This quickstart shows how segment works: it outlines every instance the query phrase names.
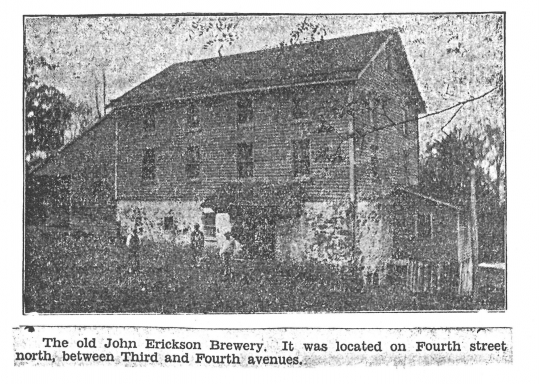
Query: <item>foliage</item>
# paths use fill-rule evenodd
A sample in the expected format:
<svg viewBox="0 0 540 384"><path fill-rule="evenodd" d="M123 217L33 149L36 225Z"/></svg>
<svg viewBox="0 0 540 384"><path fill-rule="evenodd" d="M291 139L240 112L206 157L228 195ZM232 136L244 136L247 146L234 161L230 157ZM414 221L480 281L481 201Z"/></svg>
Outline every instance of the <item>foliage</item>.
<svg viewBox="0 0 540 384"><path fill-rule="evenodd" d="M27 153L32 153L36 151L49 152L59 148L63 143L63 138L73 111L74 105L65 95L55 88L45 85L40 86L27 89L26 95L26 147Z"/></svg>
<svg viewBox="0 0 540 384"><path fill-rule="evenodd" d="M326 25L318 19L314 18L306 17L304 19L297 23L293 29L290 33L290 37L288 41L280 42L280 47L284 48L287 45L291 46L304 43L319 41L323 41L325 37L328 34Z"/></svg>
<svg viewBox="0 0 540 384"><path fill-rule="evenodd" d="M238 35L236 31L238 24L238 20L230 19L219 17L217 21L200 19L194 20L191 24L192 29L188 32L191 40L196 33L200 37L206 34L207 41L203 44L203 49L208 49L214 46L217 47L217 53L221 58L223 49L226 45L230 46L238 39Z"/></svg>
<svg viewBox="0 0 540 384"><path fill-rule="evenodd" d="M24 81L25 101L25 147L27 160L32 160L39 155L46 155L64 145L65 132L71 129L74 124L74 120L77 120L79 133L83 124L87 124L90 120L88 107L83 104L77 104L57 88L43 83L40 76L45 72L57 70L58 65L49 63L43 56L33 56L25 49L25 77Z"/></svg>
<svg viewBox="0 0 540 384"><path fill-rule="evenodd" d="M504 248L504 219L506 212L505 200L501 199L498 180L493 177L483 166L481 151L485 147L485 143L471 134L454 131L443 138L432 143L428 147L428 155L423 159L420 174L420 186L424 193L458 205L468 210L470 205L471 185L470 170L475 168L477 177L477 204L479 233L480 261L503 261Z"/></svg>
<svg viewBox="0 0 540 384"><path fill-rule="evenodd" d="M233 265L233 278L222 278L223 266L216 251L206 250L200 267L196 267L189 249L165 244L143 242L139 251L141 270L135 274L127 273L130 263L128 250L124 245L97 238L73 238L64 234L30 228L27 232L25 262L25 289L24 298L25 312L55 313L194 313L238 312L242 313L265 312L320 312L430 310L501 308L500 302L473 302L468 299L450 296L412 295L400 285L363 287L359 271L322 265L314 262L297 264L258 260L235 261Z"/></svg>

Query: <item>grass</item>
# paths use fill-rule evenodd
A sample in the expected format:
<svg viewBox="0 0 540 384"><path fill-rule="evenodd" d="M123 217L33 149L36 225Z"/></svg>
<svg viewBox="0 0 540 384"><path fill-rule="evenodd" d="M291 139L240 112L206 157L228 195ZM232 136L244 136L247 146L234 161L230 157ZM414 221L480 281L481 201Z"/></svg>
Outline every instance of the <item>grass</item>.
<svg viewBox="0 0 540 384"><path fill-rule="evenodd" d="M62 233L29 227L26 235L24 312L55 313L213 313L312 312L442 310L465 310L482 308L501 309L504 303L499 296L477 300L449 295L411 295L402 285L371 286L363 288L358 273L341 271L319 264L298 265L268 260L251 260L235 261L232 267L233 277L222 277L224 267L216 251L206 251L200 265L195 264L189 248L159 243L142 243L140 250L140 271L129 274L129 251L123 244L109 242L103 239L85 238L77 239Z"/></svg>

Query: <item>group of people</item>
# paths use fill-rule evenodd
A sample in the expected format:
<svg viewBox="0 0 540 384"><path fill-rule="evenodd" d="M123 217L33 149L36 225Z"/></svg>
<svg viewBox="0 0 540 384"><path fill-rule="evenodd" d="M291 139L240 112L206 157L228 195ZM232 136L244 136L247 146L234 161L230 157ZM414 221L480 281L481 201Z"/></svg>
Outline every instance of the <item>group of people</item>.
<svg viewBox="0 0 540 384"><path fill-rule="evenodd" d="M126 244L130 251L130 265L128 271L130 273L137 272L140 268L140 261L138 253L141 240L137 228L134 228L128 236ZM236 249L236 242L229 231L224 234L225 240L220 249L219 254L224 264L224 276L231 276L231 259L232 259ZM194 228L190 236L190 246L192 251L194 264L195 263L198 267L202 258L205 241L204 233L200 229L200 224L194 224Z"/></svg>

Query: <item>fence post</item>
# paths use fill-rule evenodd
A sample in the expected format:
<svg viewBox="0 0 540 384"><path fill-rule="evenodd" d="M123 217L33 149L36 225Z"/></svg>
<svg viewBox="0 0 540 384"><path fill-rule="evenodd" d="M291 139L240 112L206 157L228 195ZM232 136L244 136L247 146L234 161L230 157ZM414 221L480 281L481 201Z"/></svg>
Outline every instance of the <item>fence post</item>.
<svg viewBox="0 0 540 384"><path fill-rule="evenodd" d="M432 293L433 293L435 287L435 283L434 279L435 275L435 269L433 264L431 264L431 267L429 273L429 292Z"/></svg>
<svg viewBox="0 0 540 384"><path fill-rule="evenodd" d="M431 267L431 263L427 263L424 272L424 292L428 292L430 289L430 283Z"/></svg>
<svg viewBox="0 0 540 384"><path fill-rule="evenodd" d="M411 275L412 265L412 261L413 260L409 259L407 267L406 276L406 285L407 289L411 290Z"/></svg>
<svg viewBox="0 0 540 384"><path fill-rule="evenodd" d="M422 290L422 286L423 280L422 282L423 267L423 263L421 262L418 263L417 277L416 292L421 292Z"/></svg>
<svg viewBox="0 0 540 384"><path fill-rule="evenodd" d="M440 292L441 288L441 283L442 267L442 263L439 263L437 266L437 292Z"/></svg>
<svg viewBox="0 0 540 384"><path fill-rule="evenodd" d="M411 291L416 292L416 282L418 279L418 263L415 259L413 262L412 278L411 287Z"/></svg>

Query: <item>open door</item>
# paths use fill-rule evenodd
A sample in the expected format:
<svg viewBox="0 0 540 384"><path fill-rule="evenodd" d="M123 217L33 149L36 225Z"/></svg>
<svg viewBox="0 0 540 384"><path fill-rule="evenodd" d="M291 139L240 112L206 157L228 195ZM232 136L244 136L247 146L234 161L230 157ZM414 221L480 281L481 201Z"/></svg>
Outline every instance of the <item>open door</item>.
<svg viewBox="0 0 540 384"><path fill-rule="evenodd" d="M238 207L235 213L233 231L237 239L242 243L244 248L247 252L247 257L269 259L274 258L275 252L276 236L275 217L272 213L272 210L266 207Z"/></svg>

